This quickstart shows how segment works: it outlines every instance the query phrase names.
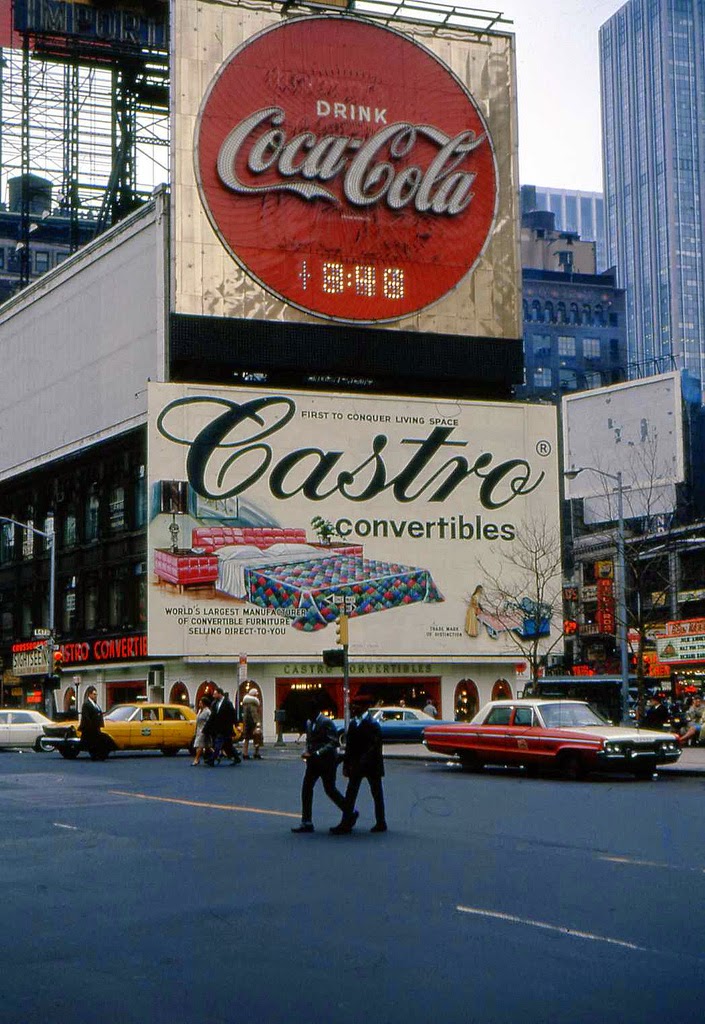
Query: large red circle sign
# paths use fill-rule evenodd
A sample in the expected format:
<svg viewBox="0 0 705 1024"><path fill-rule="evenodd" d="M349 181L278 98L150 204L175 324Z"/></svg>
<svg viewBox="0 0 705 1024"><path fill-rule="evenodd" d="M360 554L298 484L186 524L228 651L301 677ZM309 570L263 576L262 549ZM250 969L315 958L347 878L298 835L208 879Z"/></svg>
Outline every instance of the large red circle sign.
<svg viewBox="0 0 705 1024"><path fill-rule="evenodd" d="M288 303L311 314L348 322L392 321L419 311L447 294L472 270L487 240L496 212L497 174L491 137L471 95L445 64L427 49L394 30L344 16L313 16L280 23L248 39L219 70L202 103L196 134L196 169L202 201L216 233L237 262L264 287Z"/></svg>

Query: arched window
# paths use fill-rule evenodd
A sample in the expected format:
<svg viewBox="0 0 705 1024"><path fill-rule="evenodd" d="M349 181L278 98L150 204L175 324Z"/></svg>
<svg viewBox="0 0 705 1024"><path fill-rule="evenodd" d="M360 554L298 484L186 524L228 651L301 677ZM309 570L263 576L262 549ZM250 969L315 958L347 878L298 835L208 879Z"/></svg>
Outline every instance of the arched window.
<svg viewBox="0 0 705 1024"><path fill-rule="evenodd" d="M471 679L463 679L456 685L454 700L454 719L457 721L470 721L475 715L479 709L479 695L476 684Z"/></svg>
<svg viewBox="0 0 705 1024"><path fill-rule="evenodd" d="M553 304L551 301L546 301L544 309L544 316L545 322L550 323L555 323L555 316Z"/></svg>
<svg viewBox="0 0 705 1024"><path fill-rule="evenodd" d="M215 689L215 683L211 680L204 680L199 686L197 690L194 703L194 707L198 707L200 700L203 696L212 697Z"/></svg>
<svg viewBox="0 0 705 1024"><path fill-rule="evenodd" d="M512 693L511 688L507 680L503 679L498 679L493 686L491 698L493 700L512 699Z"/></svg>
<svg viewBox="0 0 705 1024"><path fill-rule="evenodd" d="M568 321L565 302L562 301L557 303L556 308L556 319L559 324L566 324Z"/></svg>
<svg viewBox="0 0 705 1024"><path fill-rule="evenodd" d="M187 686L181 681L177 681L172 685L169 696L169 703L189 705L189 696Z"/></svg>
<svg viewBox="0 0 705 1024"><path fill-rule="evenodd" d="M77 713L76 694L74 687L70 685L67 689L64 695L63 702L63 713Z"/></svg>
<svg viewBox="0 0 705 1024"><path fill-rule="evenodd" d="M540 301L537 299L532 301L531 308L531 317L532 321L537 322L543 322L543 314Z"/></svg>
<svg viewBox="0 0 705 1024"><path fill-rule="evenodd" d="M584 304L582 309L583 317L583 323L586 325L592 325L593 321L593 315L591 306L588 304Z"/></svg>
<svg viewBox="0 0 705 1024"><path fill-rule="evenodd" d="M570 306L570 323L578 326L581 322L580 312L577 303L573 302Z"/></svg>
<svg viewBox="0 0 705 1024"><path fill-rule="evenodd" d="M525 322L531 322L531 314L529 304L525 298L523 301L523 318Z"/></svg>

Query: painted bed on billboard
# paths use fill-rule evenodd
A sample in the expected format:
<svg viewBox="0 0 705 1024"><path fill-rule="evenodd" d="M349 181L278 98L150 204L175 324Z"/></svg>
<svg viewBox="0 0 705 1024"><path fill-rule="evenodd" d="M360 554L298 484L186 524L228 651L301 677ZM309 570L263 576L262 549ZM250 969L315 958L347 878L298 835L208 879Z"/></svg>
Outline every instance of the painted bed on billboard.
<svg viewBox="0 0 705 1024"><path fill-rule="evenodd" d="M352 653L454 656L516 654L515 639L534 629L550 640L551 609L539 621L517 591L513 609L495 610L489 598L489 581L511 556L528 515L558 523L555 411L535 406L289 392L150 383L149 478L151 501L149 533L149 641L152 654L230 655L239 650L279 657L317 655L330 640L326 627L336 622L343 606L350 611Z"/></svg>
<svg viewBox="0 0 705 1024"><path fill-rule="evenodd" d="M191 586L212 587L218 594L261 607L283 611L293 628L308 632L322 629L339 617L340 599L351 598L354 603L351 616L361 616L420 601L441 601L442 597L428 570L365 558L360 545L327 546L308 543L304 529L252 528L248 529L221 526L193 528L190 553L181 555L182 562L209 554L199 575L189 581ZM155 554L155 574L160 582L180 585L173 569L180 555L158 550Z"/></svg>

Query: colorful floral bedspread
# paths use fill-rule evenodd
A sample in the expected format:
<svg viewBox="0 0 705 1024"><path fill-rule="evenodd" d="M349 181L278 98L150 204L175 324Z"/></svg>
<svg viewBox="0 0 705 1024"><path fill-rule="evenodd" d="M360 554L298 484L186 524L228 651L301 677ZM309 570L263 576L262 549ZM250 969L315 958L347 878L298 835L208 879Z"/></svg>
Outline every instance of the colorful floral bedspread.
<svg viewBox="0 0 705 1024"><path fill-rule="evenodd" d="M245 582L248 599L253 603L268 608L297 609L298 613L292 623L295 628L306 631L320 630L339 617L339 608L333 599L351 596L355 602L355 609L350 615L359 616L418 602L437 602L444 601L428 570L368 559L360 555L332 555L324 560L303 561L294 565L270 566L266 568L250 568L245 571Z"/></svg>

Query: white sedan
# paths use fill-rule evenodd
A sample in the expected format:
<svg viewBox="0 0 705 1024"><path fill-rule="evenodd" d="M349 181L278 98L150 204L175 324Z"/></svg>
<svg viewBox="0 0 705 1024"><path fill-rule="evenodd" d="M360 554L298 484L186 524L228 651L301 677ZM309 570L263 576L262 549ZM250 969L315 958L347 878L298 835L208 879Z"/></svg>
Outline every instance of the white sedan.
<svg viewBox="0 0 705 1024"><path fill-rule="evenodd" d="M54 724L50 719L37 711L25 709L0 709L0 748L32 748L36 751L41 752L40 738L44 735L44 727Z"/></svg>

